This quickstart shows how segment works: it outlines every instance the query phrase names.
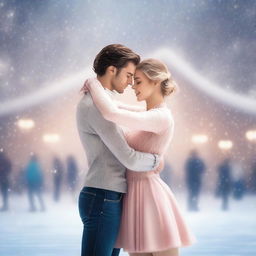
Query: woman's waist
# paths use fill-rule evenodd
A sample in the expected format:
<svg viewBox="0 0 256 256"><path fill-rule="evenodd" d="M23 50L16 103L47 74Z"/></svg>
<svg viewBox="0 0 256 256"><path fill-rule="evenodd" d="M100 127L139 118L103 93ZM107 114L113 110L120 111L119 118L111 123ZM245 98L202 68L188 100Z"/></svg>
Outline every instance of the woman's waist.
<svg viewBox="0 0 256 256"><path fill-rule="evenodd" d="M144 171L140 172L136 171L128 170L126 172L126 178L129 179L140 179L152 177L157 176L159 176L159 173L158 172L154 170L150 171Z"/></svg>

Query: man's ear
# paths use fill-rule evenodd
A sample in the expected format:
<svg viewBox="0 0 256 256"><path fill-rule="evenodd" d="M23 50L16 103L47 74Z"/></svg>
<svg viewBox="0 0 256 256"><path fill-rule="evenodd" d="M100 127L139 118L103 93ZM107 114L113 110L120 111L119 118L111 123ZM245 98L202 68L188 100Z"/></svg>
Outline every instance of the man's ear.
<svg viewBox="0 0 256 256"><path fill-rule="evenodd" d="M109 66L107 69L108 72L112 75L116 75L117 69L115 66Z"/></svg>

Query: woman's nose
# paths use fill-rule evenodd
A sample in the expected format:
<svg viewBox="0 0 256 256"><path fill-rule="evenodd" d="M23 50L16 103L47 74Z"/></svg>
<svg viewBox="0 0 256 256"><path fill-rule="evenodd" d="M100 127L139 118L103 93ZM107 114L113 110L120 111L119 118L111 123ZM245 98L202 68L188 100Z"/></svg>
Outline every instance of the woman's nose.
<svg viewBox="0 0 256 256"><path fill-rule="evenodd" d="M135 89L135 84L132 84L132 89L136 90Z"/></svg>

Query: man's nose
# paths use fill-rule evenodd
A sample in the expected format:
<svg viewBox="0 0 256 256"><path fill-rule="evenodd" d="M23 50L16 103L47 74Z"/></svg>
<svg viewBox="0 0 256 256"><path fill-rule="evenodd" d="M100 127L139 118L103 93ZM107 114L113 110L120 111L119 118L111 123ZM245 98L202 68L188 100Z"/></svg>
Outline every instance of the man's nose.
<svg viewBox="0 0 256 256"><path fill-rule="evenodd" d="M131 77L129 77L127 81L128 86L129 85L133 85L133 78Z"/></svg>

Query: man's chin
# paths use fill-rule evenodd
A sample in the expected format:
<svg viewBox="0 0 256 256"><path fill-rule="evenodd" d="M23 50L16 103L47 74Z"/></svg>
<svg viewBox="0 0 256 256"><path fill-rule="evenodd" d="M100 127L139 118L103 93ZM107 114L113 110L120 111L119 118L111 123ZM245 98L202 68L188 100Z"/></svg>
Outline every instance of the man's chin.
<svg viewBox="0 0 256 256"><path fill-rule="evenodd" d="M124 93L124 89L121 89L117 91L120 95L121 94Z"/></svg>

